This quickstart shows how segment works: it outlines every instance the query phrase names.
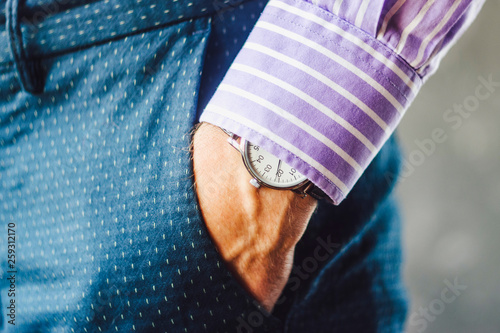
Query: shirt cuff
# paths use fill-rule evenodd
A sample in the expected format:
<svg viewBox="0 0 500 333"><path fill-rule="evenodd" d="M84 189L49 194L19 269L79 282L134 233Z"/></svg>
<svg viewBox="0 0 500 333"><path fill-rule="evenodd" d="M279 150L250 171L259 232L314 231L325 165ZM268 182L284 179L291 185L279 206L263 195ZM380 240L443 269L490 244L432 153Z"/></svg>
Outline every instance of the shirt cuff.
<svg viewBox="0 0 500 333"><path fill-rule="evenodd" d="M266 149L299 171L320 188L337 204L343 200L398 124L403 114L421 86L421 79L409 65L385 45L368 34L336 16L312 4L298 0L270 0L245 44L201 116L200 120L222 127Z"/></svg>

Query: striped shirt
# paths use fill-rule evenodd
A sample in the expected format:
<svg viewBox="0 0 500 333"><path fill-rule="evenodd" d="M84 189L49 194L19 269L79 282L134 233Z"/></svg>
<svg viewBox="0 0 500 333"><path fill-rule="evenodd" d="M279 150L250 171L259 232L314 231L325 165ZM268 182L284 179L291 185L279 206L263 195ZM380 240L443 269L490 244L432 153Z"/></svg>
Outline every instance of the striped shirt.
<svg viewBox="0 0 500 333"><path fill-rule="evenodd" d="M300 0L270 0L244 45L202 115L200 119L231 131L266 149L302 173L325 192L337 205L343 200L396 127L425 80L435 71L442 57L477 15L484 1L477 0L314 0L307 2Z"/></svg>

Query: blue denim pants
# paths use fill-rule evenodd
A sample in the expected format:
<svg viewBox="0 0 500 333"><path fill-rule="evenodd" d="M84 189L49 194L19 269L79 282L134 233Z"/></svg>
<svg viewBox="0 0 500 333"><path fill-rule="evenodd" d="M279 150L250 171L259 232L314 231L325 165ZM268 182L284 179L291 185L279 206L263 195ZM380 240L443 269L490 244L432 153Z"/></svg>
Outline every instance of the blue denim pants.
<svg viewBox="0 0 500 333"><path fill-rule="evenodd" d="M406 310L405 292L401 280L400 222L391 192L399 170L400 160L397 142L391 137L348 197L339 207L321 203L297 248L293 271L273 313L266 313L230 274L210 239L197 205L189 147L193 125L266 4L262 1L201 1L192 2L141 0L120 1L116 0L10 0L1 2L0 20L6 27L0 31L0 270L1 332L327 332L402 332Z"/></svg>

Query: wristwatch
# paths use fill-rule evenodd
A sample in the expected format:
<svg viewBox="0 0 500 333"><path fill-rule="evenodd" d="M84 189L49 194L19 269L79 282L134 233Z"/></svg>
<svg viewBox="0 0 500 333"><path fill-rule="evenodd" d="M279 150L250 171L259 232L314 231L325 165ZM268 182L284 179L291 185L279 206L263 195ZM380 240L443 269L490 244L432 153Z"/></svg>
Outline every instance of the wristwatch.
<svg viewBox="0 0 500 333"><path fill-rule="evenodd" d="M221 128L225 133L229 135L228 142L241 153L244 165L252 177L250 184L257 188L263 186L278 190L291 190L302 195L302 197L309 195L318 200L326 200L331 202L331 200L324 192L298 171L261 147L252 143L247 140Z"/></svg>

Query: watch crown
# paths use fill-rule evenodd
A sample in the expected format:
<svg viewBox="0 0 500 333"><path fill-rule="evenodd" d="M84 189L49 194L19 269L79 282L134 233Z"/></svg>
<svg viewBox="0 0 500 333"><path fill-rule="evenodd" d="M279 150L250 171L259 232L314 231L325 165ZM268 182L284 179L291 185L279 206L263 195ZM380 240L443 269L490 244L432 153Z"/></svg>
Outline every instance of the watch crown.
<svg viewBox="0 0 500 333"><path fill-rule="evenodd" d="M259 183L256 179L253 178L250 180L250 184L256 188L258 188L256 189L260 188L261 185Z"/></svg>

